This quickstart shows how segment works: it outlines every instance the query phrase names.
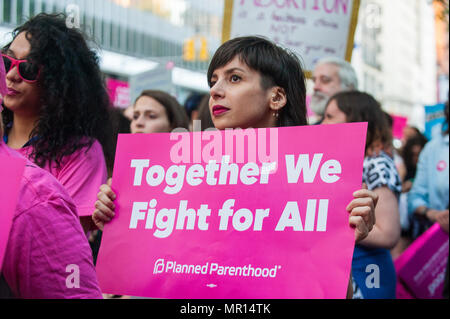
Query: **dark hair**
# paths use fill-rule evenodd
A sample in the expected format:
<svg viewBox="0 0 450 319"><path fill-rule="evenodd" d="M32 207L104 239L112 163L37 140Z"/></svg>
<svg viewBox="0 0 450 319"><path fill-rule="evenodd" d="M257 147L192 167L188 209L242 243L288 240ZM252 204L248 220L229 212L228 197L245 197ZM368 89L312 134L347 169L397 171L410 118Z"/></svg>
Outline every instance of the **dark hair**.
<svg viewBox="0 0 450 319"><path fill-rule="evenodd" d="M295 126L307 124L306 93L306 86L305 79L300 61L296 55L290 51L282 48L269 40L262 37L251 36L235 38L224 43L216 52L210 63L207 75L209 85L211 86L211 79L215 70L227 64L237 57L250 68L261 73L261 86L264 91L274 86L279 86L285 90L287 101L286 105L280 110L277 126Z"/></svg>
<svg viewBox="0 0 450 319"><path fill-rule="evenodd" d="M199 114L198 118L201 122L201 130L204 131L207 129L211 128L215 128L214 124L212 120L210 111L209 104L210 95L205 95L200 103L198 110Z"/></svg>
<svg viewBox="0 0 450 319"><path fill-rule="evenodd" d="M193 93L190 95L189 95L184 104L184 108L190 120L191 118L192 120L192 115L193 111L197 110L198 112L200 104L204 96L207 96L207 94Z"/></svg>
<svg viewBox="0 0 450 319"><path fill-rule="evenodd" d="M30 136L39 136L32 144L33 151L30 157L38 165L42 167L48 162L55 162L58 167L63 157L67 156L84 147L90 147L96 138L102 144L105 157L110 156L109 124L108 109L110 102L99 66L99 61L96 53L88 47L86 36L79 29L66 27L66 16L62 14L48 14L42 13L30 19L24 24L13 31L13 39L24 31L31 47L27 60L41 67L41 71L37 84L42 92L41 99L40 117ZM5 125L13 121L13 112L5 108L3 120ZM5 46L4 51L10 47L12 42Z"/></svg>
<svg viewBox="0 0 450 319"><path fill-rule="evenodd" d="M172 129L180 128L184 128L189 130L189 119L186 113L176 99L169 94L163 91L155 90L146 90L141 93L141 95L136 99L135 104L142 97L146 96L154 99L160 103L165 108L170 125Z"/></svg>
<svg viewBox="0 0 450 319"><path fill-rule="evenodd" d="M110 158L106 158L106 164L108 173L108 177L112 177L112 175L114 164L115 156L117 145L117 139L119 134L126 134L131 132L130 127L131 122L124 114L124 110L119 108L114 107L109 109L109 113L111 124L111 131L110 131L112 143L112 155Z"/></svg>
<svg viewBox="0 0 450 319"><path fill-rule="evenodd" d="M409 138L420 135L422 135L421 131L416 127L414 126L407 126L403 129L408 128L414 131L414 134L410 137Z"/></svg>
<svg viewBox="0 0 450 319"><path fill-rule="evenodd" d="M383 111L384 115L385 115L386 119L387 122L389 127L392 129L393 127L393 117L388 113Z"/></svg>
<svg viewBox="0 0 450 319"><path fill-rule="evenodd" d="M329 99L327 106L327 108L331 101L335 100L339 109L346 115L347 122L368 122L368 127L366 143L366 151L375 141L380 140L385 147L389 148L392 143L392 133L385 114L382 109L380 104L369 94L357 91L345 91L336 94Z"/></svg>
<svg viewBox="0 0 450 319"><path fill-rule="evenodd" d="M426 137L421 133L419 131L419 134L408 139L404 146L401 154L406 168L406 172L405 181L414 178L416 173L417 163L413 162L413 150L414 146L420 146L422 150L428 141Z"/></svg>

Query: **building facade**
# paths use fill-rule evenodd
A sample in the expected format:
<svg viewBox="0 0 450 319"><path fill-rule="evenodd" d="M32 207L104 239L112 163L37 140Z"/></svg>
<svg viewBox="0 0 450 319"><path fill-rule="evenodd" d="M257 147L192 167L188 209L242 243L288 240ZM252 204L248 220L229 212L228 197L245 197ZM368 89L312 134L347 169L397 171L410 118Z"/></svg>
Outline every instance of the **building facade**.
<svg viewBox="0 0 450 319"><path fill-rule="evenodd" d="M360 8L359 21L355 37L355 46L352 63L356 70L360 81L360 90L367 91L376 97L381 103L386 111L392 114L408 117L409 123L423 129L424 125L424 105L433 105L438 101L437 80L435 20L434 10L431 1L421 0L397 0L393 1L379 0L362 0Z"/></svg>

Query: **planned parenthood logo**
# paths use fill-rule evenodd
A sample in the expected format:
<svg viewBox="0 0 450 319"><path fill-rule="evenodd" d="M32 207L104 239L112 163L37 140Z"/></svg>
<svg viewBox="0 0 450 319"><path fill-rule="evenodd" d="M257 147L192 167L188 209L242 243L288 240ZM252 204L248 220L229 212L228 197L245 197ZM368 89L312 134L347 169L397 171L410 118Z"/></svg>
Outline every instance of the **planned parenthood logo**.
<svg viewBox="0 0 450 319"><path fill-rule="evenodd" d="M158 259L155 263L153 274L159 274L164 272L165 265L164 263L164 259Z"/></svg>
<svg viewBox="0 0 450 319"><path fill-rule="evenodd" d="M222 276L241 277L271 278L276 278L279 272L282 267L280 265L276 265L269 267L258 267L250 264L242 266L242 265L237 266L221 265L218 263L212 262L208 262L204 264L181 264L174 261L166 261L163 259L159 259L155 262L153 274L156 275L164 273L169 274L214 275Z"/></svg>

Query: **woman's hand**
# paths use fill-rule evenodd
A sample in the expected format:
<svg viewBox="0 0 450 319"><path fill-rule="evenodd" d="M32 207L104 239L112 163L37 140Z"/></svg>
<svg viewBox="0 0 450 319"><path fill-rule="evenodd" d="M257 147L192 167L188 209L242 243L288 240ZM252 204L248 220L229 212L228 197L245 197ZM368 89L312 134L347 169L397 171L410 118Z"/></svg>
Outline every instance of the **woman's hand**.
<svg viewBox="0 0 450 319"><path fill-rule="evenodd" d="M110 222L115 215L114 210L115 210L115 206L113 202L116 198L115 193L111 190L111 185L112 179L108 179L107 184L105 184L100 187L100 191L97 196L98 199L95 204L95 210L92 216L92 219L98 228L103 231L104 225L105 223Z"/></svg>
<svg viewBox="0 0 450 319"><path fill-rule="evenodd" d="M347 207L347 211L350 213L349 222L350 225L355 228L355 242L358 243L367 237L369 233L372 229L376 221L375 214L375 208L377 204L378 200L378 195L374 192L368 190L366 185L364 183L363 189L356 191L353 195L354 199L352 201Z"/></svg>
<svg viewBox="0 0 450 319"><path fill-rule="evenodd" d="M449 233L449 210L443 210L445 211L440 211L436 216L436 220L444 231L448 233Z"/></svg>

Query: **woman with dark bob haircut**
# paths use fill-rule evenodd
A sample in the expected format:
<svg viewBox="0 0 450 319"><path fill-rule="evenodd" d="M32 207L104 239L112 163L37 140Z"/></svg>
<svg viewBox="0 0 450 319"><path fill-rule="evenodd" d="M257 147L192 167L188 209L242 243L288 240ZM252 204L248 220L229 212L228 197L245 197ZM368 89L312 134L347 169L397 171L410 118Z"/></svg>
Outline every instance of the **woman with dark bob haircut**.
<svg viewBox="0 0 450 319"><path fill-rule="evenodd" d="M208 80L210 87L210 95L209 106L212 119L215 127L220 130L224 130L228 128L262 128L286 126L306 125L306 86L302 68L298 58L292 53L261 37L244 37L233 39L223 44L216 52L211 62L208 72ZM349 206L350 213L349 224L355 226L355 237L358 242L366 237L374 222L374 208L378 197L372 192L364 189L354 193L355 198ZM113 202L114 194L109 186L105 185L100 189L93 218L95 222L100 228L114 217Z"/></svg>
<svg viewBox="0 0 450 319"><path fill-rule="evenodd" d="M275 110L275 116L276 120L274 126L279 127L307 125L306 92L306 84L304 74L298 57L290 51L282 49L274 43L264 38L258 37L243 37L230 40L219 48L216 52L210 64L207 75L209 85L213 88L214 76L214 72L219 68L223 67L236 58L242 63L252 70L257 71L260 75L260 86L265 91L275 86L279 87L279 95L275 98L283 98L285 104L282 108ZM236 127L247 128L243 126Z"/></svg>
<svg viewBox="0 0 450 319"><path fill-rule="evenodd" d="M94 203L98 187L105 182L107 175L104 153L109 156L109 148L112 144L108 139L110 128L108 109L110 102L100 71L98 58L95 52L89 48L85 36L80 30L66 27L66 19L64 15L39 14L14 30L12 42L5 46L2 51L3 60L7 74L6 79L8 92L4 99L3 123L5 128L4 141L9 147L17 150L39 166L51 172L66 189L74 201L80 216L90 215L91 208ZM90 221L89 217L81 221ZM101 144L106 148L103 152Z"/></svg>
<svg viewBox="0 0 450 319"><path fill-rule="evenodd" d="M352 265L352 272L356 286L355 296L371 299L396 299L396 275L390 251L396 245L400 238L401 229L398 202L401 191L401 182L393 160L384 150L391 148L392 134L387 119L380 105L371 95L356 91L340 92L331 97L326 107L323 124L331 124L357 122L368 122L368 129L366 143L366 152L363 167L363 182L367 184L368 188L377 194L379 199L375 212L376 218L376 223L367 237L355 246ZM377 289L372 289L366 285L367 271L369 265L377 265L379 269L380 280Z"/></svg>

